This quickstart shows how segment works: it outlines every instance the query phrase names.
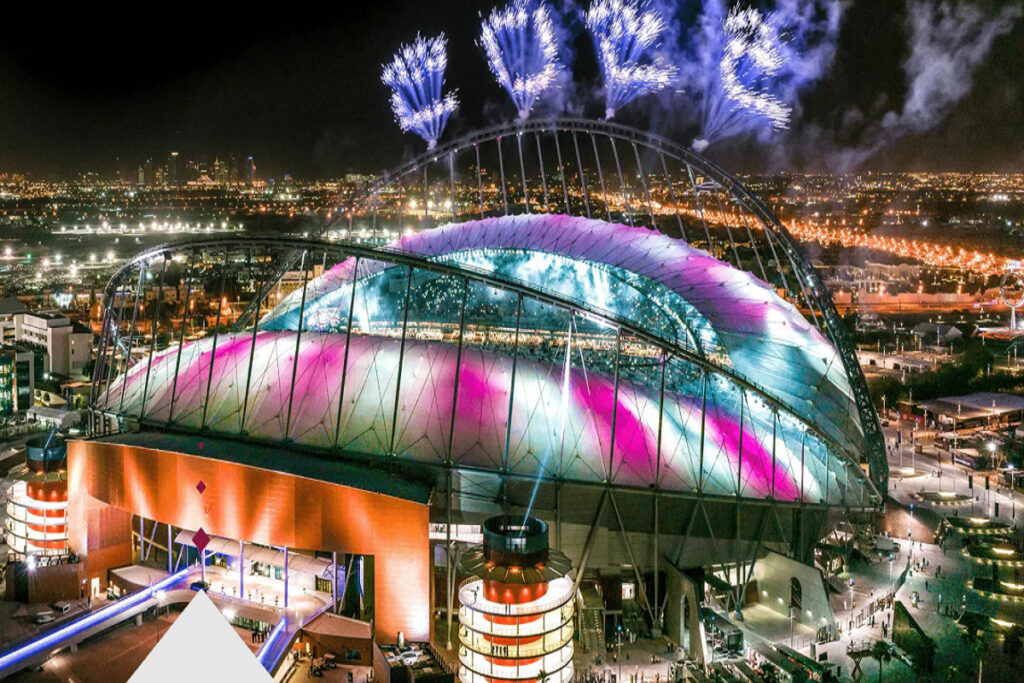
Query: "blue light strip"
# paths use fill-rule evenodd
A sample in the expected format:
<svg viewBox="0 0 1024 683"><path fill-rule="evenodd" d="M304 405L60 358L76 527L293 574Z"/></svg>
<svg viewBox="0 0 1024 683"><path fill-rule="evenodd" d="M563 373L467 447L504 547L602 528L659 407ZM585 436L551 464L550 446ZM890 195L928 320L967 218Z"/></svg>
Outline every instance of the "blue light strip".
<svg viewBox="0 0 1024 683"><path fill-rule="evenodd" d="M187 576L192 568L185 568L148 587L134 593L112 604L90 613L79 619L47 633L16 648L0 656L0 672L12 667L50 648L59 647L66 640L115 616L138 606L147 600L155 596L156 592L173 585Z"/></svg>
<svg viewBox="0 0 1024 683"><path fill-rule="evenodd" d="M264 668L269 672L279 657L273 658L269 662L265 660L277 646L277 641L286 630L288 622L288 617L284 616L278 624L274 628L264 644L257 653L257 659Z"/></svg>

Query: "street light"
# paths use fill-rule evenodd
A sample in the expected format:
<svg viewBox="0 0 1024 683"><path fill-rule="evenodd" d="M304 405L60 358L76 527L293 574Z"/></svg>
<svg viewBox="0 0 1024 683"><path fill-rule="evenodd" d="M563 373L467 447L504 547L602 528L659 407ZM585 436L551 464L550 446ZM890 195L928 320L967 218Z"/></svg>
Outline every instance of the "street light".
<svg viewBox="0 0 1024 683"><path fill-rule="evenodd" d="M1008 463L1006 467L1010 474L1011 481L1009 497L1011 498L1011 519L1015 519L1015 479L1016 471L1014 463Z"/></svg>
<svg viewBox="0 0 1024 683"><path fill-rule="evenodd" d="M794 646L794 630L795 608L791 605L788 611L788 615L790 623L790 629L791 633L790 642L790 647L793 648Z"/></svg>

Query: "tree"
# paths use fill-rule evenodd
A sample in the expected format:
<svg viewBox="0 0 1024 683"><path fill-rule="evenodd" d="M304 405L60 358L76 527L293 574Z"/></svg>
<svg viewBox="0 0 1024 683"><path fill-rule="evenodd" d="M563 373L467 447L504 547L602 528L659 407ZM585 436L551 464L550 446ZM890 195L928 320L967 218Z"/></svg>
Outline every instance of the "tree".
<svg viewBox="0 0 1024 683"><path fill-rule="evenodd" d="M897 378L889 376L884 376L869 384L869 390L873 400L876 405L881 408L883 404L888 408L893 409L897 407L897 403L903 392L903 386ZM885 402L881 401L883 396L885 397Z"/></svg>
<svg viewBox="0 0 1024 683"><path fill-rule="evenodd" d="M1012 659L1016 659L1024 650L1024 643L1021 642L1024 637L1024 626L1019 625L1015 625L1006 633L1003 645L1003 652Z"/></svg>
<svg viewBox="0 0 1024 683"><path fill-rule="evenodd" d="M893 653L891 645L888 641L880 640L874 643L871 650L871 655L879 664L879 683L883 680L883 673L884 665L893 659Z"/></svg>

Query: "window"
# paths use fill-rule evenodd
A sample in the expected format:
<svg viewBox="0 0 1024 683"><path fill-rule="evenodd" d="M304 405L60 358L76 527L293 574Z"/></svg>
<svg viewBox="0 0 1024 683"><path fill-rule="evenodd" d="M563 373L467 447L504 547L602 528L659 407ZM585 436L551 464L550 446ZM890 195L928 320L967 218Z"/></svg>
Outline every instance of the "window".
<svg viewBox="0 0 1024 683"><path fill-rule="evenodd" d="M622 600L632 600L636 598L635 591L635 583L631 582L623 582L621 587L622 589Z"/></svg>

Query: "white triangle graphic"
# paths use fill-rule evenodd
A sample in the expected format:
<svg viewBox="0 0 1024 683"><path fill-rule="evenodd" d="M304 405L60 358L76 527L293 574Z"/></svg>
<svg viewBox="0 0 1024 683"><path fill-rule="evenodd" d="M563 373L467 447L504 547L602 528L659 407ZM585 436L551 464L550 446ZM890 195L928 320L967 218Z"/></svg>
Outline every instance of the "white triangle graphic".
<svg viewBox="0 0 1024 683"><path fill-rule="evenodd" d="M269 683L273 680L204 591L198 591L193 599L158 642L130 679L128 683L180 683L185 680L190 683L236 681Z"/></svg>

